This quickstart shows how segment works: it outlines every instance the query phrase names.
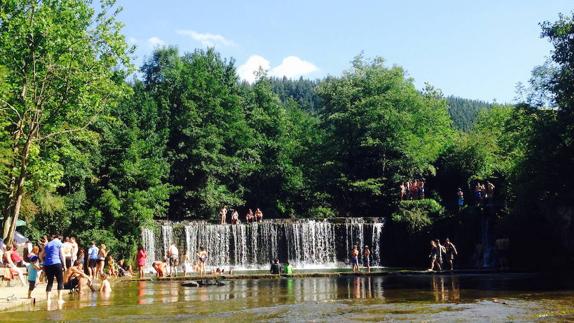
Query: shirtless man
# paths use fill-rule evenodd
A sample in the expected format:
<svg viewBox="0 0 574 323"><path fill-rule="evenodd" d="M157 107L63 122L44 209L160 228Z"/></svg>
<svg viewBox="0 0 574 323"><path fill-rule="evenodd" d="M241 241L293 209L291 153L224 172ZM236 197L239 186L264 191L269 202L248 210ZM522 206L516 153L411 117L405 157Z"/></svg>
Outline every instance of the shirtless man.
<svg viewBox="0 0 574 323"><path fill-rule="evenodd" d="M368 245L366 245L364 246L363 255L363 263L364 267L366 267L368 272L370 272L371 269L370 264L371 252Z"/></svg>
<svg viewBox="0 0 574 323"><path fill-rule="evenodd" d="M73 265L67 268L64 274L64 289L72 290L77 287L80 294L81 294L83 285L87 282L87 286L93 291L95 291L92 285L92 281L90 277L83 272L83 266L77 259L73 264Z"/></svg>
<svg viewBox="0 0 574 323"><path fill-rule="evenodd" d="M225 205L220 211L219 216L220 214L220 224L226 224L227 209Z"/></svg>
<svg viewBox="0 0 574 323"><path fill-rule="evenodd" d="M153 269L156 271L156 277L160 278L165 276L166 270L166 263L162 261L154 261L152 264Z"/></svg>
<svg viewBox="0 0 574 323"><path fill-rule="evenodd" d="M352 250L351 251L351 260L352 268L353 272L359 272L359 251L357 245L354 245Z"/></svg>
<svg viewBox="0 0 574 323"><path fill-rule="evenodd" d="M263 218L263 212L258 208L257 207L255 214L255 221L257 222L261 222Z"/></svg>
<svg viewBox="0 0 574 323"><path fill-rule="evenodd" d="M177 267L179 264L179 252L177 247L174 242L169 246L167 255L168 259L169 267L169 275L172 276L172 275L177 276Z"/></svg>

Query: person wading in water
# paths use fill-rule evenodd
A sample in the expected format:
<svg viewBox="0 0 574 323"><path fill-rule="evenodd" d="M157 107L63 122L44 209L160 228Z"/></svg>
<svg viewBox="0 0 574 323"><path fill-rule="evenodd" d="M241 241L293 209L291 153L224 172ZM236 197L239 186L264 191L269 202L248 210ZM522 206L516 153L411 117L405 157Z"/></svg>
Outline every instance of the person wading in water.
<svg viewBox="0 0 574 323"><path fill-rule="evenodd" d="M352 268L353 272L359 272L359 251L357 245L354 245L352 250L351 251L351 260Z"/></svg>

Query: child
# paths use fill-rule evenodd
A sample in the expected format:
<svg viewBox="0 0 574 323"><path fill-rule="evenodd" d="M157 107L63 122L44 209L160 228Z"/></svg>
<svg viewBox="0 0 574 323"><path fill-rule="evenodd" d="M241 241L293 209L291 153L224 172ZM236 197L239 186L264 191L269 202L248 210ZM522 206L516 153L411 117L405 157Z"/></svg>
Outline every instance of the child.
<svg viewBox="0 0 574 323"><path fill-rule="evenodd" d="M38 271L42 269L39 265L39 261L38 256L34 255L33 255L29 257L29 259L30 263L27 264L28 278L29 288L28 292L28 296L29 300L31 298L31 294L35 287L38 274Z"/></svg>
<svg viewBox="0 0 574 323"><path fill-rule="evenodd" d="M102 281L100 285L99 291L101 292L108 293L112 291L111 285L108 279L107 280L108 276L106 274L102 274L101 277Z"/></svg>

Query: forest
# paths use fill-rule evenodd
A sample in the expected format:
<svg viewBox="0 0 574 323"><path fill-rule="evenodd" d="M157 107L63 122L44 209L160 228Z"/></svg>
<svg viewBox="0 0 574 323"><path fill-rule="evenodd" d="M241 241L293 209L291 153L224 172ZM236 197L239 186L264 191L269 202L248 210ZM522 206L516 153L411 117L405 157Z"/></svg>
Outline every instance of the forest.
<svg viewBox="0 0 574 323"><path fill-rule="evenodd" d="M126 41L114 2L103 1L100 8L93 8L88 1L50 1L34 2L11 0L0 4L0 191L3 237L11 241L19 219L28 224L17 229L33 239L48 233L74 234L82 241L99 240L123 255L132 255L140 238L140 228L158 220L214 220L223 205L245 212L247 208L262 208L266 218L386 217L405 234L401 238L432 236L441 223L452 223L461 237L467 232L462 223L476 216L491 216L496 236L510 238L515 263L572 263L574 258L574 49L574 15L561 15L557 21L541 23L541 34L554 46L545 69L535 69L522 101L509 105L446 97L430 83L420 90L402 67L387 65L382 57L355 56L342 74L318 80L275 79L261 72L252 85L239 79L233 59L222 57L214 48L183 53L173 46L157 48L141 67L131 65L133 49ZM472 201L476 181L491 181L496 187L492 208L486 210ZM425 199L401 200L400 183L423 179L426 184ZM457 205L457 189L464 191L465 203L461 210ZM533 250L544 250L545 258L532 260Z"/></svg>

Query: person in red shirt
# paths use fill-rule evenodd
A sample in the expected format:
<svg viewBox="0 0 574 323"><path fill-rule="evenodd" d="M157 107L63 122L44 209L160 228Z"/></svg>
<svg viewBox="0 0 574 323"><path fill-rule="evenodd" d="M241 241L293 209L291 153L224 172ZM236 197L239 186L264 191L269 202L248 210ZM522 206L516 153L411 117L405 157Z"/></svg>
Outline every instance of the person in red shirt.
<svg viewBox="0 0 574 323"><path fill-rule="evenodd" d="M14 245L12 249L11 255L11 259L14 264L19 267L23 267L23 259L19 254L17 251L16 245Z"/></svg>
<svg viewBox="0 0 574 323"><path fill-rule="evenodd" d="M139 277L142 278L144 277L144 267L146 263L147 255L142 245L139 245L136 257L136 261L138 266Z"/></svg>

